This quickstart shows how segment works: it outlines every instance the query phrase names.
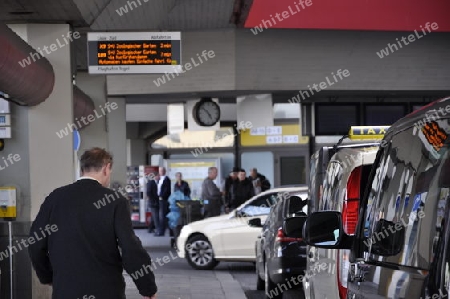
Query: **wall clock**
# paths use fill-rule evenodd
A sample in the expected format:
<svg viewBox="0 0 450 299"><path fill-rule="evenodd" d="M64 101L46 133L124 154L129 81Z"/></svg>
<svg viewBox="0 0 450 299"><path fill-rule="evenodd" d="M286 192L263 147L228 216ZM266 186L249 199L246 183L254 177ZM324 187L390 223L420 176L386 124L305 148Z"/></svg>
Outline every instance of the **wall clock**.
<svg viewBox="0 0 450 299"><path fill-rule="evenodd" d="M207 127L214 126L220 119L220 106L210 98L204 98L195 104L193 111L193 117L195 121L198 125Z"/></svg>

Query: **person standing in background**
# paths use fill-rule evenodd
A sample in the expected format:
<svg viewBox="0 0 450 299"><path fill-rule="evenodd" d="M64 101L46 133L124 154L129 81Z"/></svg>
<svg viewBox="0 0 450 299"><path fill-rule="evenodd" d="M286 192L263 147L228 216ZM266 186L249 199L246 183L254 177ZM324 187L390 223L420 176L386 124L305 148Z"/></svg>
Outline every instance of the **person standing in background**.
<svg viewBox="0 0 450 299"><path fill-rule="evenodd" d="M154 173L153 175L153 179L149 179L147 185L146 192L148 199L148 204L150 208L151 214L151 221L149 225L149 233L153 233L153 227L154 225L155 234L159 234L159 205L158 186L159 180L160 178L158 173Z"/></svg>
<svg viewBox="0 0 450 299"><path fill-rule="evenodd" d="M222 200L222 194L220 190L213 181L217 178L218 172L217 167L208 167L208 177L204 180L202 184L201 198L204 202L208 202L205 205L205 218L210 217L219 216L221 212Z"/></svg>
<svg viewBox="0 0 450 299"><path fill-rule="evenodd" d="M244 169L241 169L238 174L238 179L234 187L235 192L235 196L234 201L231 202L231 207L229 207L233 209L236 208L255 195L253 185L251 181L246 177L246 173Z"/></svg>
<svg viewBox="0 0 450 299"><path fill-rule="evenodd" d="M166 216L169 212L169 208L168 199L171 194L171 181L167 175L166 177L166 171L165 167L159 167L159 174L160 178L157 187L158 187L159 207L159 220L160 224L159 226L159 230L155 236L165 236L165 231L168 226L168 220Z"/></svg>
<svg viewBox="0 0 450 299"><path fill-rule="evenodd" d="M189 185L186 181L182 180L182 176L181 172L176 172L175 175L176 181L174 185L174 192L178 191L182 192L185 196L190 197L191 193L191 191Z"/></svg>
<svg viewBox="0 0 450 299"><path fill-rule="evenodd" d="M257 168L251 168L250 170L250 174L249 178L252 182L254 187L255 195L270 189L271 185L269 181L265 176L257 172Z"/></svg>
<svg viewBox="0 0 450 299"><path fill-rule="evenodd" d="M225 182L224 192L225 204L225 212L228 213L231 205L231 202L234 201L235 192L234 188L236 181L237 183L239 168L237 167L233 167L232 171L230 173Z"/></svg>

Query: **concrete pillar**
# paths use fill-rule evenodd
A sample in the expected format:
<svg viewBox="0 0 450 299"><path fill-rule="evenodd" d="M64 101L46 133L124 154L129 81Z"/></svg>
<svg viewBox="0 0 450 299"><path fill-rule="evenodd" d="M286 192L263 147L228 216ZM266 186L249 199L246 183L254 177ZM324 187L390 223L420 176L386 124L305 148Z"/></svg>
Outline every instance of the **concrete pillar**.
<svg viewBox="0 0 450 299"><path fill-rule="evenodd" d="M108 98L112 105L117 105L117 108L113 110L106 116L107 120L108 149L113 155L114 162L112 175L111 176L111 183L118 182L122 186L126 185L127 152L126 121L126 107L124 98Z"/></svg>
<svg viewBox="0 0 450 299"><path fill-rule="evenodd" d="M127 131L126 135L127 139L127 166L141 165L145 165L147 160L147 143L142 137L140 133L140 127L141 127L139 122L127 122L126 127Z"/></svg>
<svg viewBox="0 0 450 299"><path fill-rule="evenodd" d="M128 155L129 155L130 166L141 165L145 165L146 163L146 157L147 153L146 146L146 141L142 139L129 139L130 147Z"/></svg>
<svg viewBox="0 0 450 299"><path fill-rule="evenodd" d="M89 74L85 72L79 72L76 77L76 85L94 101L95 109L99 115L102 115L101 111L101 107L105 107L105 103L107 99L106 88L106 76L95 75L95 76ZM107 149L108 147L108 137L106 132L107 124L107 117L100 117L102 118L97 118L86 127L80 130L81 144L78 153L78 159L84 151L93 147L99 147Z"/></svg>
<svg viewBox="0 0 450 299"><path fill-rule="evenodd" d="M68 124L73 122L73 101L71 72L70 45L64 45L46 56L54 68L55 76L55 85L52 93L46 101L35 107L20 107L12 104L12 139L5 140L5 149L0 153L0 157L6 157L11 154L20 156L20 160L0 172L0 185L14 185L18 188L17 205L18 218L13 224L13 239L19 241L28 235L31 223L34 219L45 197L56 188L73 182L74 177L73 156L73 139L71 134L60 138L56 133L67 128ZM51 288L40 285L31 267L26 249L13 254L14 283L13 290L14 298L32 299L39 299L50 298ZM34 48L46 46L50 47L68 33L70 27L65 24L22 24L9 26ZM9 281L9 258L0 261L1 271L1 283L0 298L9 298L10 294ZM0 222L0 250L5 250L8 233L6 222Z"/></svg>

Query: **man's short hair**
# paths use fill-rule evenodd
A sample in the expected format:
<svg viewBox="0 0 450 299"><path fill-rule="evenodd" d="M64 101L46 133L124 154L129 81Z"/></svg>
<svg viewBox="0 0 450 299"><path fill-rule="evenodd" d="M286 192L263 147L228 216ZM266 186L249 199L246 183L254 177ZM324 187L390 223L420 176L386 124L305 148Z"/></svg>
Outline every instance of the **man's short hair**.
<svg viewBox="0 0 450 299"><path fill-rule="evenodd" d="M97 172L101 170L101 168L109 163L110 163L112 167L113 161L113 156L109 152L102 148L95 147L85 151L82 155L80 159L80 168L82 172Z"/></svg>
<svg viewBox="0 0 450 299"><path fill-rule="evenodd" d="M208 174L212 173L213 171L217 171L217 167L209 167L208 170Z"/></svg>

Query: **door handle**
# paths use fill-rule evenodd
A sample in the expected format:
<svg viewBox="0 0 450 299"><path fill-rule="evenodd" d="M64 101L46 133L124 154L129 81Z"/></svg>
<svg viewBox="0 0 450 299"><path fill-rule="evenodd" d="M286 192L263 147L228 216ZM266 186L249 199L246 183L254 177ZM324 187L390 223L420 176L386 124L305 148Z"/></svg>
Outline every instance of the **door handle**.
<svg viewBox="0 0 450 299"><path fill-rule="evenodd" d="M314 258L314 254L311 250L308 254L308 256L310 259Z"/></svg>

